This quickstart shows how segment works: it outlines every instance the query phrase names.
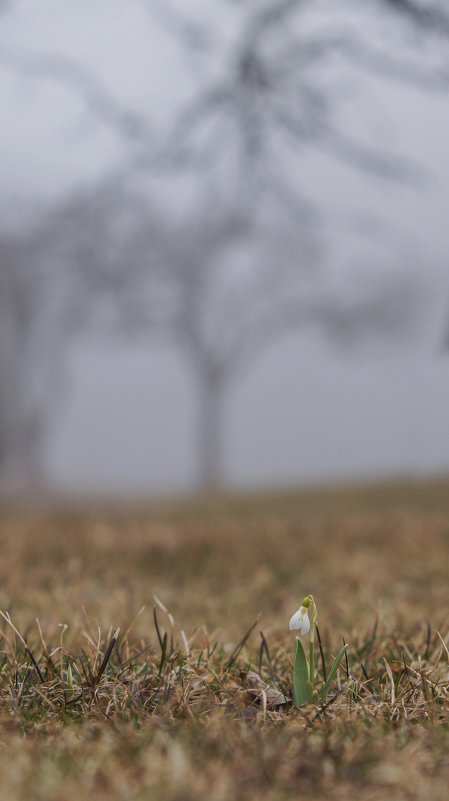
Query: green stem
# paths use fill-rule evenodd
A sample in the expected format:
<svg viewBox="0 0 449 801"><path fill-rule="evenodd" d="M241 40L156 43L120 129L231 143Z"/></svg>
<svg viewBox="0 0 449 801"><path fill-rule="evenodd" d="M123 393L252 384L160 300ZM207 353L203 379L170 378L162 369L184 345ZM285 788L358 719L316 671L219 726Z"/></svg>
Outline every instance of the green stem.
<svg viewBox="0 0 449 801"><path fill-rule="evenodd" d="M309 659L309 677L313 689L314 683L314 626L311 626L310 631Z"/></svg>
<svg viewBox="0 0 449 801"><path fill-rule="evenodd" d="M310 629L309 636L310 640L309 651L310 656L309 667L309 671L310 683L313 691L314 683L314 675L315 671L314 662L314 647L315 629L315 625L317 617L317 613L316 606L314 601L313 596L309 596L311 601L309 613L310 617Z"/></svg>

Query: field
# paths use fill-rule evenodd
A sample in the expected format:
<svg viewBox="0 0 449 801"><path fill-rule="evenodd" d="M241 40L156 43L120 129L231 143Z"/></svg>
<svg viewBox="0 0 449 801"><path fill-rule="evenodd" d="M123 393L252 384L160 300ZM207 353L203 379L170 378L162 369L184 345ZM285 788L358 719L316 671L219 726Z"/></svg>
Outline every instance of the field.
<svg viewBox="0 0 449 801"><path fill-rule="evenodd" d="M202 499L118 508L95 507L23 510L4 509L0 515L0 730L0 796L7 801L77 801L81 798L136 801L239 801L325 798L400 801L447 801L449 780L449 482L443 481ZM316 667L319 677L345 641L349 645L326 700L296 708L290 697L295 636L288 629L289 618L309 592L316 599L323 654L315 647Z"/></svg>

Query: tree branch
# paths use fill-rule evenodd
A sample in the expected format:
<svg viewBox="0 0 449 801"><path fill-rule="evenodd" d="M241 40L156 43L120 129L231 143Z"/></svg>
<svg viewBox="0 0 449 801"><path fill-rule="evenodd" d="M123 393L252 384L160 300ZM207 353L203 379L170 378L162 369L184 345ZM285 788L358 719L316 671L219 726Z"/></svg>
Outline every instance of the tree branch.
<svg viewBox="0 0 449 801"><path fill-rule="evenodd" d="M449 15L447 11L443 11L440 5L436 4L431 5L427 4L424 6L414 0L380 0L382 4L391 10L407 19L416 26L423 28L427 31L431 31L440 33L446 36L449 35Z"/></svg>
<svg viewBox="0 0 449 801"><path fill-rule="evenodd" d="M0 43L0 63L17 72L32 78L43 78L72 88L83 100L91 113L105 124L114 129L125 141L140 144L147 149L152 141L152 131L148 124L142 116L128 109L113 97L105 86L93 75L77 63L61 55L44 53L22 53L14 51Z"/></svg>

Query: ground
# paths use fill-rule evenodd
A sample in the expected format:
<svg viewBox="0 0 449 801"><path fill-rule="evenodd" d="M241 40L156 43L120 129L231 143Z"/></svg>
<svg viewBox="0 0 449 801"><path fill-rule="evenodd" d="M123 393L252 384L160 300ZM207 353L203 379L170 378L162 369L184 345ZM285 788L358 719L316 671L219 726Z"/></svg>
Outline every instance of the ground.
<svg viewBox="0 0 449 801"><path fill-rule="evenodd" d="M449 781L449 481L440 481L201 499L147 505L4 509L0 514L0 699L0 796L8 801L70 801L81 798L174 801L323 798L401 801L447 801ZM288 629L289 618L309 592L315 597L326 669L344 641L349 646L326 698L296 709L290 694L295 637ZM323 682L323 660L316 643L317 689Z"/></svg>

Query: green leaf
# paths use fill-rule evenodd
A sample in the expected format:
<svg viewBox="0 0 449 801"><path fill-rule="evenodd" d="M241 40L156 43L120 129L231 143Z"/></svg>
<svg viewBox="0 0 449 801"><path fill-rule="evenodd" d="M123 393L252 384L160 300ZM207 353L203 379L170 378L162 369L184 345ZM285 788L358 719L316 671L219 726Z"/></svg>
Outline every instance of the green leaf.
<svg viewBox="0 0 449 801"><path fill-rule="evenodd" d="M348 646L346 643L340 650L337 655L329 672L327 680L321 688L319 693L321 698L324 700L328 693L331 684L336 674L342 657L346 650Z"/></svg>
<svg viewBox="0 0 449 801"><path fill-rule="evenodd" d="M297 637L296 642L295 655L293 673L293 680L294 698L295 702L298 707L311 701L312 699L312 689L309 677L309 669L303 645L299 637Z"/></svg>

